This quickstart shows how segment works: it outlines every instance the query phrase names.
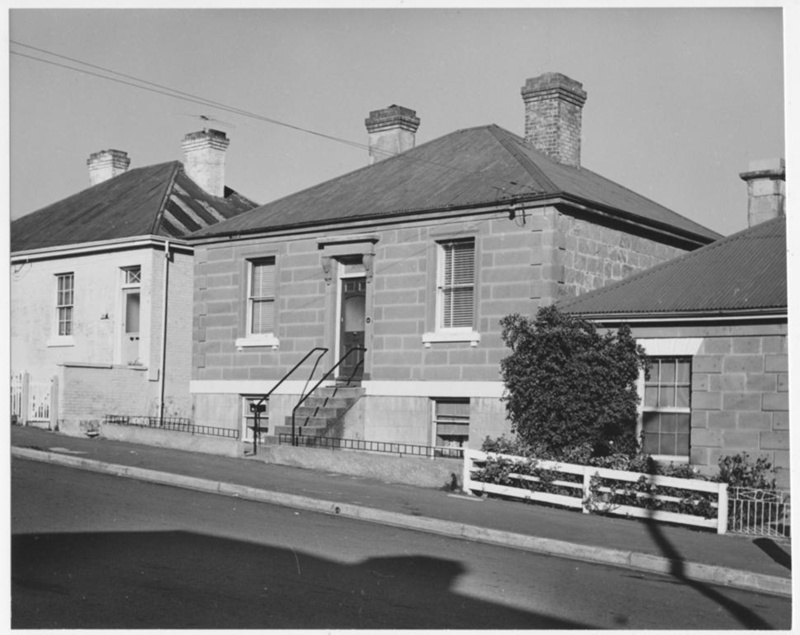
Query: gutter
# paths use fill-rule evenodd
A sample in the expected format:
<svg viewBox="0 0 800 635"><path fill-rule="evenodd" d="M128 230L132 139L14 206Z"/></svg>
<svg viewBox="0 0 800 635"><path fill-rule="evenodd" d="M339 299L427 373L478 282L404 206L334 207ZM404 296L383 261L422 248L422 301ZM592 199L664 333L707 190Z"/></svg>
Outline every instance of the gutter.
<svg viewBox="0 0 800 635"><path fill-rule="evenodd" d="M788 312L760 311L744 311L740 313L733 313L729 311L711 311L699 312L695 314L679 313L645 314L640 313L634 314L622 314L611 316L600 314L579 313L571 312L567 309L563 312L591 321L605 324L638 323L658 323L667 321L672 322L725 322L771 320L788 320Z"/></svg>
<svg viewBox="0 0 800 635"><path fill-rule="evenodd" d="M159 246L164 242L165 238L161 236L151 235L145 235L136 237L122 238L63 246L52 247L13 252L11 256L11 264L27 263L31 261L55 258L62 258L99 253ZM187 241L180 239L169 239L173 244L173 249L178 249L187 253L193 253L193 246Z"/></svg>

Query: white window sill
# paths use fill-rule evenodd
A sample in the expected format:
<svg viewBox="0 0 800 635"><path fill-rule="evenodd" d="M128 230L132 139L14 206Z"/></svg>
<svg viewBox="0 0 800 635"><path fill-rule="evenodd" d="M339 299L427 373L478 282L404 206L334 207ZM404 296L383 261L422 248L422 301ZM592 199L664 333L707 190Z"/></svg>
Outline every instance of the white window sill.
<svg viewBox="0 0 800 635"><path fill-rule="evenodd" d="M280 344L279 340L272 334L267 334L269 335L252 336L245 338L237 338L235 341L235 346L239 349L254 347L270 347L274 349L278 349Z"/></svg>
<svg viewBox="0 0 800 635"><path fill-rule="evenodd" d="M48 347L66 347L75 346L75 342L73 336L54 336L47 340L46 345Z"/></svg>
<svg viewBox="0 0 800 635"><path fill-rule="evenodd" d="M659 455L651 455L651 458L655 461L659 463L667 464L671 463L680 464L689 464L689 457L685 456L681 456Z"/></svg>
<svg viewBox="0 0 800 635"><path fill-rule="evenodd" d="M426 348L430 348L432 344L436 343L469 342L471 346L476 347L480 341L481 337L479 333L473 330L465 330L463 331L441 331L425 333L422 337L422 342Z"/></svg>

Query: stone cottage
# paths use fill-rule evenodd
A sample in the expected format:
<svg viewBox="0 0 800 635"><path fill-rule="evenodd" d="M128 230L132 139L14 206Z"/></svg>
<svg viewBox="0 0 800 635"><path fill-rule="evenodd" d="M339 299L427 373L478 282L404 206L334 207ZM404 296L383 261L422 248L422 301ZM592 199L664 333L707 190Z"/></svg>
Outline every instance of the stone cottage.
<svg viewBox="0 0 800 635"><path fill-rule="evenodd" d="M498 362L508 353L500 337L499 319L512 312L533 313L539 306L619 280L717 240L720 235L584 167L581 163L581 120L586 94L581 84L556 72L529 79L522 88L525 137L492 125L459 130L417 146L414 138L420 123L415 111L395 105L371 113L366 122L370 151L367 166L194 233L195 265L192 390L195 424L239 428L246 439L252 421L251 406L279 384L269 402L268 435L288 432L287 419L307 387L308 368L284 377L312 348L328 349L314 379L354 349L330 377L359 386L333 408L304 412L296 433L439 447L479 446L484 436L507 432Z"/></svg>
<svg viewBox="0 0 800 635"><path fill-rule="evenodd" d="M559 308L611 328L626 322L652 359L649 379L640 379L640 426L645 450L663 461L687 462L708 474L716 473L719 456L747 453L753 458L764 456L778 469L779 485L788 486L790 458L789 435L788 324L785 195L785 168L782 160L754 162L741 177L747 182L749 194L749 228L607 287L561 302Z"/></svg>

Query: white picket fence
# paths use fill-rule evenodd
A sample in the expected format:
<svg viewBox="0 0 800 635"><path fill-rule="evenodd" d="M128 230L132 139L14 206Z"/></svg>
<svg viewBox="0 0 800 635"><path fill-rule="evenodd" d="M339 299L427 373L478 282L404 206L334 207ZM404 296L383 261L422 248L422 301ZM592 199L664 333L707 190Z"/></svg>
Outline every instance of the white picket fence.
<svg viewBox="0 0 800 635"><path fill-rule="evenodd" d="M535 491L529 489L478 481L473 478L474 472L480 470L489 457L509 460L513 463L528 462L526 458L467 449L464 452L463 487L466 492L480 492L582 509L584 513L591 513L591 507L606 514L646 518L655 520L716 529L719 534L727 533L728 509L727 484L706 481L645 474L541 460L537 462L537 467L552 472L582 476L581 482L554 480L551 484L576 490L575 496ZM663 487L676 488L688 492L716 493L717 501L711 505L717 510L716 518L707 518L686 513L664 511L598 501L592 494L591 483L593 477L623 483L638 482L643 476L648 484ZM516 480L537 482L542 480L534 476L510 473L509 477ZM651 497L664 502L681 502L684 498L656 494ZM594 490L604 494L612 491L608 486ZM636 493L640 497L652 496L645 493Z"/></svg>
<svg viewBox="0 0 800 635"><path fill-rule="evenodd" d="M19 373L11 376L11 414L20 424L25 425L29 423L50 423L56 417L55 402L57 391L58 381L56 377L46 381L34 381L28 373Z"/></svg>

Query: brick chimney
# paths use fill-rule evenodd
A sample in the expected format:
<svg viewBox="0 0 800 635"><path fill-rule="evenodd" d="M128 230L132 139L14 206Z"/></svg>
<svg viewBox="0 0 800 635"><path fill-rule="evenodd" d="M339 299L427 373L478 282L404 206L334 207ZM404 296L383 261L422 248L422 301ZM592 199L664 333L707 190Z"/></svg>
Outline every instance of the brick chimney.
<svg viewBox="0 0 800 635"><path fill-rule="evenodd" d="M187 134L182 143L182 148L184 152L184 167L187 174L191 179L210 195L217 197L223 197L225 184L225 162L226 150L230 142L225 133L211 129L205 129L201 131Z"/></svg>
<svg viewBox="0 0 800 635"><path fill-rule="evenodd" d="M415 135L420 123L420 119L416 117L416 111L400 106L392 105L385 109L370 112L370 116L365 121L366 127L369 134L369 165L381 160L412 149L415 145Z"/></svg>
<svg viewBox="0 0 800 635"><path fill-rule="evenodd" d="M528 79L521 92L525 106L525 138L528 143L560 163L580 168L582 111L587 95L582 88L582 84L560 73L546 73L537 77Z"/></svg>
<svg viewBox="0 0 800 635"><path fill-rule="evenodd" d="M748 195L748 226L753 226L757 224L785 214L785 178L786 174L784 158L752 161L749 166L749 170L740 174L740 178L747 183Z"/></svg>
<svg viewBox="0 0 800 635"><path fill-rule="evenodd" d="M126 172L130 164L130 160L126 152L112 149L107 150L103 150L91 154L87 162L89 170L90 184L93 186Z"/></svg>

